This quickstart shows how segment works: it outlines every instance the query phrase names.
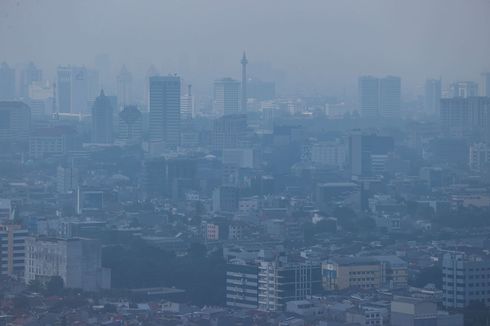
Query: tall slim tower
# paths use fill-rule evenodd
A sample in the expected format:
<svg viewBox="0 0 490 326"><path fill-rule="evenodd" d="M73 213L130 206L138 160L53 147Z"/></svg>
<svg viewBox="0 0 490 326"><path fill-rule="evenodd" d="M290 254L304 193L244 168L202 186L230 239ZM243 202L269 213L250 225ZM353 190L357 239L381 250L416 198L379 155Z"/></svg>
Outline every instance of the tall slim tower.
<svg viewBox="0 0 490 326"><path fill-rule="evenodd" d="M149 116L150 120L149 125L149 134L151 142L164 142L168 145L173 146L178 146L180 141L180 102L181 96L180 92L181 86L181 81L179 76L152 76L149 81L149 105L150 109Z"/></svg>
<svg viewBox="0 0 490 326"><path fill-rule="evenodd" d="M248 63L248 59L247 61L245 50L243 54L241 61L242 69L242 83L241 88L242 86L241 101L241 111L245 113L246 113L247 109L247 76L246 67Z"/></svg>

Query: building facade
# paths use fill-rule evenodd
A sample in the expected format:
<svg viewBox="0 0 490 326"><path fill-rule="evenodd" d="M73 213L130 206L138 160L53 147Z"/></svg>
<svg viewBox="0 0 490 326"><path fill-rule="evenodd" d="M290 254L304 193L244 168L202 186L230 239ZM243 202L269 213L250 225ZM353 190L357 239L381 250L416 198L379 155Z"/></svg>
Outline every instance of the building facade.
<svg viewBox="0 0 490 326"><path fill-rule="evenodd" d="M155 76L150 78L149 105L150 112L149 117L149 129L150 141L155 143L162 142L169 146L178 146L180 142L180 94L181 84L180 77L176 76Z"/></svg>
<svg viewBox="0 0 490 326"><path fill-rule="evenodd" d="M26 240L25 282L28 283L33 280L38 280L42 281L54 276L60 276L63 280L65 288L72 288L81 289L85 291L97 291L110 288L110 270L102 267L101 260L101 247L99 242L95 240L78 238L65 239L45 238L38 238L28 237Z"/></svg>

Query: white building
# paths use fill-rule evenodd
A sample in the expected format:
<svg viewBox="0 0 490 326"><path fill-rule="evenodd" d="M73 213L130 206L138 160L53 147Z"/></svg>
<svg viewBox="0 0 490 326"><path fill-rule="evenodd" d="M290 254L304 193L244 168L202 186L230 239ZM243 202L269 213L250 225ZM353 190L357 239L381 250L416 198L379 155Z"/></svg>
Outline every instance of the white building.
<svg viewBox="0 0 490 326"><path fill-rule="evenodd" d="M101 260L101 246L97 240L76 238L68 239L42 238L27 237L26 245L25 282L28 283L33 280L37 279L42 281L54 276L59 276L63 279L65 288L74 288L81 289L85 291L96 291L110 288L110 270L102 267Z"/></svg>

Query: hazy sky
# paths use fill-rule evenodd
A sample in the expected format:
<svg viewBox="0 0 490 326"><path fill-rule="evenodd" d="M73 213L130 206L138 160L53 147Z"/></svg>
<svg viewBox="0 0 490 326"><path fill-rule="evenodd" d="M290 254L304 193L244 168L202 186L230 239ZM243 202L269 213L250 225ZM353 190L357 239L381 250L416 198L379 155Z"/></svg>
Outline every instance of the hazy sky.
<svg viewBox="0 0 490 326"><path fill-rule="evenodd" d="M240 70L239 61L242 50L246 49L251 63L258 63L269 70L281 71L289 87L337 94L345 88L349 93L355 88L357 76L361 74L392 74L402 76L408 93L422 83L425 78L442 76L445 81L456 79L477 79L480 72L490 69L490 0L205 0L0 0L0 61L4 60L11 64L31 60L52 73L56 64L93 64L95 55L107 52L116 71L125 62L133 73L143 75L152 62L162 72L178 72L188 79L203 83L224 76L239 77ZM275 74L263 72L265 78Z"/></svg>

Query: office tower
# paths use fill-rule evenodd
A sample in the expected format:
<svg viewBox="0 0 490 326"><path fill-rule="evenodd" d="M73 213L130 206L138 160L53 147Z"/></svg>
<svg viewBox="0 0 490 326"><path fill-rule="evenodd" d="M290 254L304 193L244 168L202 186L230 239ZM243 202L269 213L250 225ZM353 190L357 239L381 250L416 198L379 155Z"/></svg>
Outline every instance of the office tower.
<svg viewBox="0 0 490 326"><path fill-rule="evenodd" d="M176 76L150 77L150 97L149 101L150 107L149 126L150 142L163 142L167 145L172 146L178 146L180 139L180 77Z"/></svg>
<svg viewBox="0 0 490 326"><path fill-rule="evenodd" d="M118 138L127 144L133 144L141 142L142 138L143 128L143 118L141 113L136 106L126 106L119 114L119 123Z"/></svg>
<svg viewBox="0 0 490 326"><path fill-rule="evenodd" d="M475 135L481 141L490 141L490 97L471 97L467 98L461 97L455 97L457 98L443 99L441 101L441 108L440 117L442 130L446 135L459 137L471 135Z"/></svg>
<svg viewBox="0 0 490 326"><path fill-rule="evenodd" d="M155 77L160 75L159 72L156 67L152 64L148 69L145 75L145 84L144 97L144 101L146 108L147 113L149 111L150 103L150 79L151 77Z"/></svg>
<svg viewBox="0 0 490 326"><path fill-rule="evenodd" d="M349 159L352 175L361 176L369 176L381 174L385 171L385 164L389 154L393 152L394 148L394 141L392 137L388 136L383 136L358 133L354 133L349 138Z"/></svg>
<svg viewBox="0 0 490 326"><path fill-rule="evenodd" d="M474 97L478 96L478 85L476 82L470 81L457 81L459 82L452 83L450 86L450 91L451 97L460 97L465 98L470 97Z"/></svg>
<svg viewBox="0 0 490 326"><path fill-rule="evenodd" d="M103 89L99 95L96 99L94 104L92 108L92 142L102 144L111 144L113 141L113 108L109 99L105 95Z"/></svg>
<svg viewBox="0 0 490 326"><path fill-rule="evenodd" d="M79 172L78 168L74 167L73 165L66 167L59 166L57 169L57 193L64 194L69 193L75 191L79 186Z"/></svg>
<svg viewBox="0 0 490 326"><path fill-rule="evenodd" d="M485 257L472 256L461 252L449 252L444 254L442 262L442 272L443 306L447 308L464 308L473 302L481 302L490 308L490 282L486 281L490 278L490 260Z"/></svg>
<svg viewBox="0 0 490 326"><path fill-rule="evenodd" d="M480 92L480 96L483 96L490 97L490 72L486 72L481 74L481 81Z"/></svg>
<svg viewBox="0 0 490 326"><path fill-rule="evenodd" d="M245 52L243 52L243 55L241 61L242 69L241 98L241 111L244 113L248 112L247 111L247 72L246 67L248 63Z"/></svg>
<svg viewBox="0 0 490 326"><path fill-rule="evenodd" d="M379 89L380 93L379 98L379 115L384 118L395 118L399 117L400 113L401 105L401 81L400 77L388 76L379 80L380 84Z"/></svg>
<svg viewBox="0 0 490 326"><path fill-rule="evenodd" d="M7 63L3 62L0 66L0 101L4 100L13 100L16 94L15 81L15 69L10 67Z"/></svg>
<svg viewBox="0 0 490 326"><path fill-rule="evenodd" d="M214 120L213 124L212 143L214 149L220 151L224 149L231 148L237 148L246 147L246 138L247 130L246 115L240 114L233 115L224 116Z"/></svg>
<svg viewBox="0 0 490 326"><path fill-rule="evenodd" d="M441 80L439 79L427 79L425 83L424 109L427 114L439 114L440 110L440 100L442 95Z"/></svg>
<svg viewBox="0 0 490 326"><path fill-rule="evenodd" d="M283 311L287 301L303 300L312 295L319 293L321 290L321 269L319 265L308 263L287 262L278 259L271 261L261 260L258 267L259 271L258 278L259 282L258 309L264 311Z"/></svg>
<svg viewBox="0 0 490 326"><path fill-rule="evenodd" d="M192 85L188 85L188 89L187 94L182 96L181 99L181 119L183 120L187 120L191 119L194 115L194 100L192 94Z"/></svg>
<svg viewBox="0 0 490 326"><path fill-rule="evenodd" d="M236 259L227 264L226 277L226 305L230 307L253 309L258 309L258 266L254 264L248 264L241 260Z"/></svg>
<svg viewBox="0 0 490 326"><path fill-rule="evenodd" d="M110 288L110 269L102 267L101 260L101 245L97 240L77 238L63 239L26 237L25 283L28 283L33 280L47 280L54 276L59 276L63 279L64 287L69 288L81 289L85 291L97 291Z"/></svg>
<svg viewBox="0 0 490 326"><path fill-rule="evenodd" d="M214 110L219 116L223 116L240 113L240 82L237 81L230 78L225 78L215 81L214 86Z"/></svg>
<svg viewBox="0 0 490 326"><path fill-rule="evenodd" d="M399 116L401 105L401 78L393 76L388 76L384 78L378 78L371 76L361 76L358 81L360 109L360 115L364 118L373 119L378 117L387 118L396 118Z"/></svg>
<svg viewBox="0 0 490 326"><path fill-rule="evenodd" d="M0 273L3 275L14 275L22 277L24 275L25 259L25 240L28 235L28 231L24 229L23 230L21 225L0 225Z"/></svg>
<svg viewBox="0 0 490 326"><path fill-rule="evenodd" d="M118 105L118 109L125 107L132 104L132 79L133 81L132 75L127 69L124 64L120 72L117 76L117 91Z"/></svg>
<svg viewBox="0 0 490 326"><path fill-rule="evenodd" d="M75 67L69 66L67 67L58 67L57 76L57 94L58 98L57 100L59 111L63 113L87 114L89 103L88 75L86 67Z"/></svg>
<svg viewBox="0 0 490 326"><path fill-rule="evenodd" d="M37 68L31 61L28 65L21 70L20 81L20 97L24 99L29 98L29 89L32 84L36 82L42 82L42 70Z"/></svg>
<svg viewBox="0 0 490 326"><path fill-rule="evenodd" d="M371 118L375 118L378 116L379 100L379 79L371 76L363 76L359 78L358 83L359 94L360 112L361 117L370 119Z"/></svg>
<svg viewBox="0 0 490 326"><path fill-rule="evenodd" d="M0 142L5 141L27 141L31 122L31 111L29 106L22 102L14 101L4 101L0 103Z"/></svg>

